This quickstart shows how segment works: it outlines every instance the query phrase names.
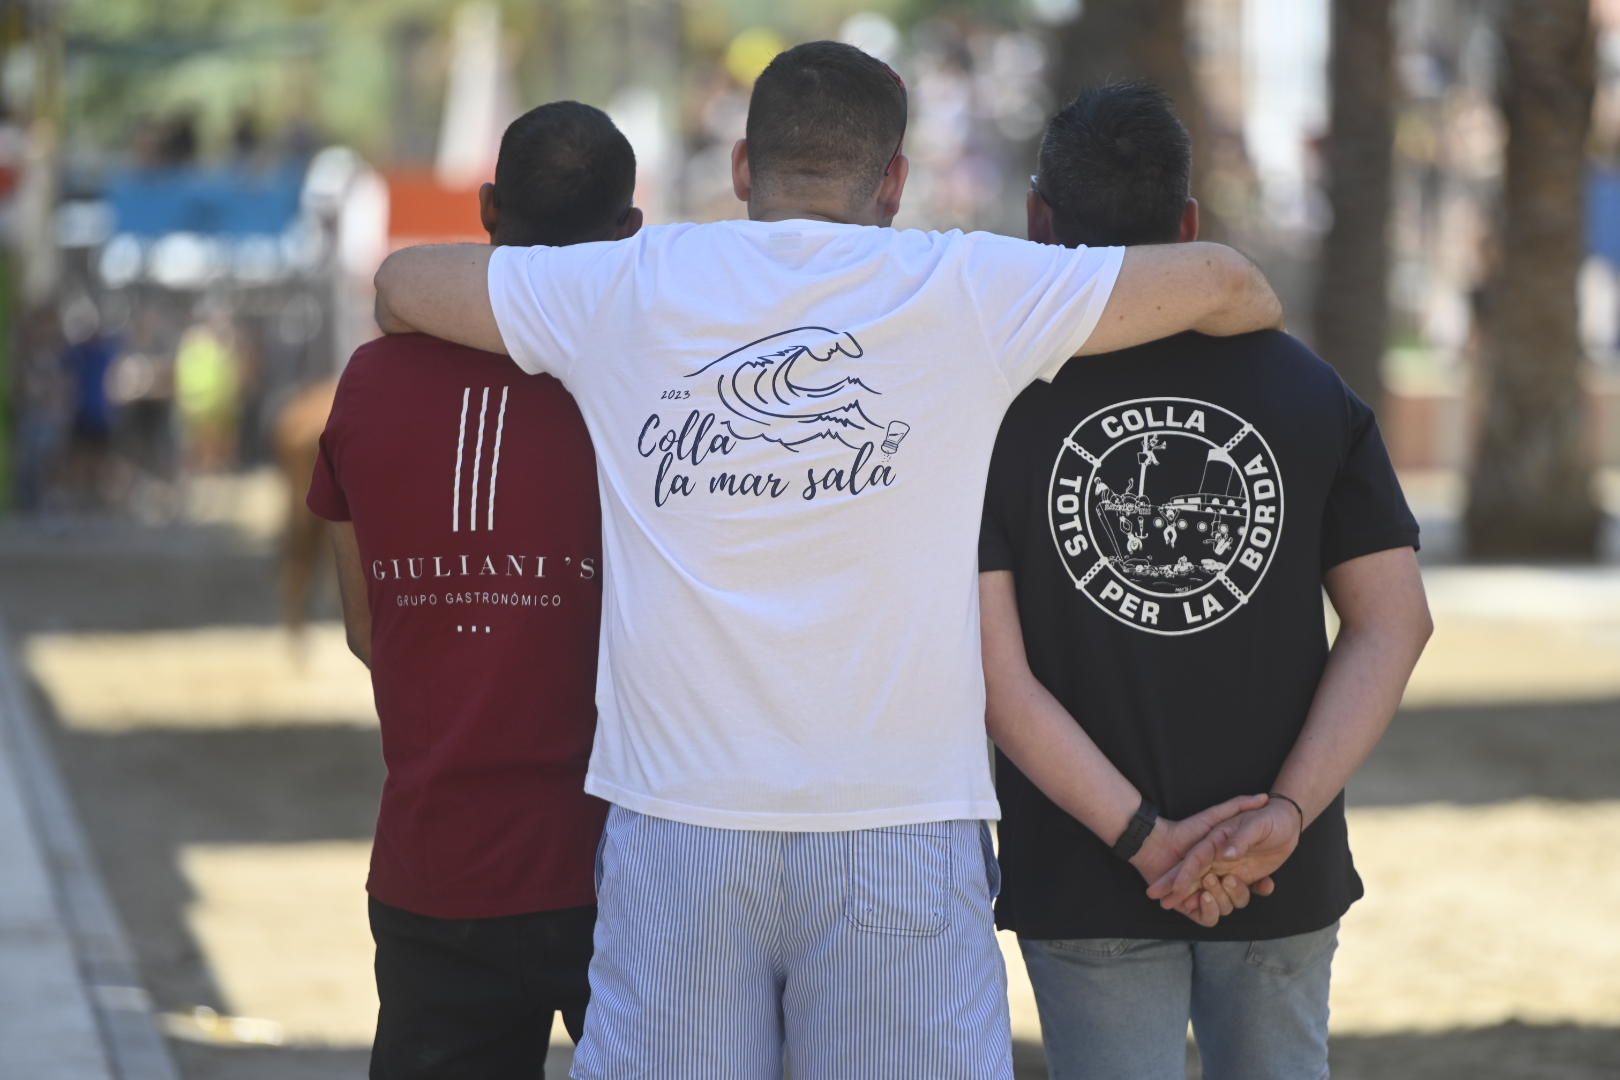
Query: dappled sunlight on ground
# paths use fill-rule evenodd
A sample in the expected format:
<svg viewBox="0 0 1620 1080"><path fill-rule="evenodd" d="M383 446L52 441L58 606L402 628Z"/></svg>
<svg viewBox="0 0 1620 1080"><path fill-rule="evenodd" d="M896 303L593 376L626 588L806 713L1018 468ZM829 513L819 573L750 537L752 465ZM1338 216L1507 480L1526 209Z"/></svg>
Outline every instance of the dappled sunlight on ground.
<svg viewBox="0 0 1620 1080"><path fill-rule="evenodd" d="M195 898L186 911L185 924L210 963L224 1007L221 1011L233 1016L272 1019L286 1042L332 1045L366 1045L370 1040L377 1004L370 964L370 939L362 893L370 847L365 841L330 841L317 843L190 845L180 851L180 869Z"/></svg>
<svg viewBox="0 0 1620 1080"><path fill-rule="evenodd" d="M1436 620L1436 632L1409 687L1405 702L1407 708L1440 704L1504 704L1606 699L1620 701L1620 572L1613 568L1442 567L1425 570L1425 581Z"/></svg>
<svg viewBox="0 0 1620 1080"><path fill-rule="evenodd" d="M1333 1025L1335 1031L1362 1034L1488 1026L1507 1020L1620 1027L1620 934L1615 933L1615 913L1620 910L1620 863L1612 855L1620 828L1620 800L1575 804L1530 799L1485 806L1424 805L1351 810L1351 838L1368 894L1346 917L1334 972Z"/></svg>
<svg viewBox="0 0 1620 1080"><path fill-rule="evenodd" d="M263 535L252 530L181 542L14 543L0 534L0 591L54 734L57 751L149 984L189 1078L316 1080L360 1074L376 1013L362 883L381 773L369 681L331 618L313 623L300 652L273 622L273 590ZM1620 1055L1620 941L1612 922L1620 903L1620 866L1613 856L1620 818L1620 570L1502 570L1444 567L1427 572L1439 629L1394 730L1350 792L1352 841L1369 894L1346 919L1334 985L1335 1076L1597 1076ZM1014 941L1002 934L1021 1060L1032 1062L1040 1031ZM250 1039L274 1033L284 1046L232 1047L230 1027L198 1022L195 1006L267 1024L239 1029ZM132 598L150 606L150 631L129 613ZM46 613L36 598L61 594L65 600ZM566 1053L559 1053L550 1074L564 1076Z"/></svg>
<svg viewBox="0 0 1620 1080"><path fill-rule="evenodd" d="M374 728L376 719L368 673L346 649L341 624L325 623L310 627L301 646L276 627L205 627L174 631L36 635L26 643L23 660L34 676L51 689L52 700L65 725L79 730L118 731L155 727L208 729L220 727L341 722Z"/></svg>

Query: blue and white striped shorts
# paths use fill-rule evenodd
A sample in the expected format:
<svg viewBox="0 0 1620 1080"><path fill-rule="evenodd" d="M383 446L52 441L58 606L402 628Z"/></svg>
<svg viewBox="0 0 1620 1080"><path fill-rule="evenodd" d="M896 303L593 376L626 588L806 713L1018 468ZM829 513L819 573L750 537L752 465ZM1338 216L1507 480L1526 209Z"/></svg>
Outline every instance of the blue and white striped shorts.
<svg viewBox="0 0 1620 1080"><path fill-rule="evenodd" d="M978 821L951 821L848 832L769 832L706 828L638 814L615 806L609 815L598 864L598 910L589 1012L571 1075L577 1080L777 1080L786 1068L795 1080L1011 1080L1012 1068L1005 971L994 933L991 900L1000 883L986 825Z"/></svg>

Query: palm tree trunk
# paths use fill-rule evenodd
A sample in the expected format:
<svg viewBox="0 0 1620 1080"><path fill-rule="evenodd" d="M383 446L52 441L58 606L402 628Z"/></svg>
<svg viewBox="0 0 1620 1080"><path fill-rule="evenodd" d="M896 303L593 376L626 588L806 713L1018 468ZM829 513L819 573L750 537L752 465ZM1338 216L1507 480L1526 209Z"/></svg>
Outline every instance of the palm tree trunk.
<svg viewBox="0 0 1620 1080"><path fill-rule="evenodd" d="M1474 557L1593 556L1601 519L1594 496L1580 380L1584 359L1577 328L1576 275L1583 255L1585 154L1594 90L1594 37L1589 0L1510 0L1502 17L1503 58L1502 105L1507 127L1499 262L1488 284L1480 320L1485 408L1466 514L1467 544Z"/></svg>
<svg viewBox="0 0 1620 1080"><path fill-rule="evenodd" d="M1327 190L1333 221L1321 244L1313 326L1316 348L1341 374L1356 393L1377 408L1383 393L1382 368L1389 328L1388 268L1390 256L1388 234L1392 197L1394 83L1391 0L1334 0L1332 7L1332 42L1329 66L1331 90L1331 137L1326 142Z"/></svg>

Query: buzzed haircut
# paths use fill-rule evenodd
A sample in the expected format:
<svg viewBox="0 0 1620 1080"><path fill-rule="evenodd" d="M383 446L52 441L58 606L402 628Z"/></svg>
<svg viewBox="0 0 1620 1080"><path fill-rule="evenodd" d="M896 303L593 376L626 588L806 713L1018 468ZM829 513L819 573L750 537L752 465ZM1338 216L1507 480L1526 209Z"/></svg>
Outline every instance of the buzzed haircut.
<svg viewBox="0 0 1620 1080"><path fill-rule="evenodd" d="M558 246L611 237L612 227L623 221L632 204L636 173L635 153L625 137L602 110L574 101L559 101L536 107L510 123L502 137L495 172L495 196L500 234L510 243Z"/></svg>
<svg viewBox="0 0 1620 1080"><path fill-rule="evenodd" d="M749 164L754 186L774 190L794 187L806 181L816 184L837 183L854 199L876 190L898 152L907 122L907 94L902 80L888 65L853 46L830 40L800 44L779 54L758 77L753 88L746 125Z"/></svg>
<svg viewBox="0 0 1620 1080"><path fill-rule="evenodd" d="M1166 92L1149 82L1111 82L1083 91L1050 121L1040 147L1036 189L1052 208L1055 239L1066 245L1126 245L1176 242L1190 189L1191 139Z"/></svg>

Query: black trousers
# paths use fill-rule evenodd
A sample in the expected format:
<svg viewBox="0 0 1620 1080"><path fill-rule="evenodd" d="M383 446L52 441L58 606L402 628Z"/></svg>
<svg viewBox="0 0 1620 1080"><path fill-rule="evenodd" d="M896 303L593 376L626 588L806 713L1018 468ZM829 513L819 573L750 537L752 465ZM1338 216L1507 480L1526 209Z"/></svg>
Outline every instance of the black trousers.
<svg viewBox="0 0 1620 1080"><path fill-rule="evenodd" d="M560 1011L569 1034L578 1041L590 992L587 979L596 909L592 907L486 919L446 920L418 915L371 899L370 921L376 948L375 974L381 1006L369 1073L371 1080L542 1080L554 1013Z"/></svg>

